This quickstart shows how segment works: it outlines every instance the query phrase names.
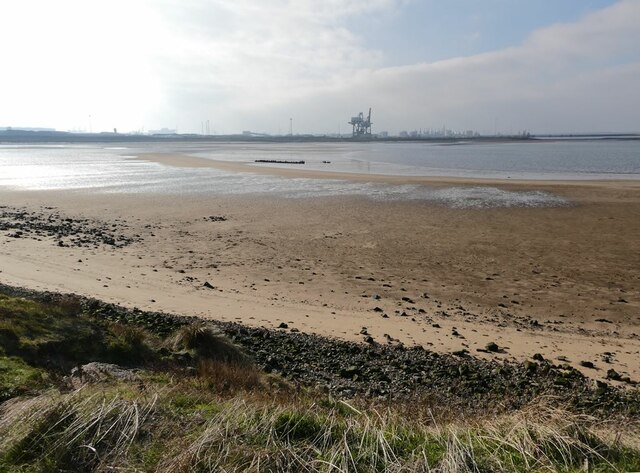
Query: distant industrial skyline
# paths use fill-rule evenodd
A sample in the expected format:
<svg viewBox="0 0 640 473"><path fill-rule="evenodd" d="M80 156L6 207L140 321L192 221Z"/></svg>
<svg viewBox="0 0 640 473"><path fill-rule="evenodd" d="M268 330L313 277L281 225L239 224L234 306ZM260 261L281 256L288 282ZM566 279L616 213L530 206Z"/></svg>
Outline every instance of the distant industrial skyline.
<svg viewBox="0 0 640 473"><path fill-rule="evenodd" d="M3 73L0 77L0 127L37 127L98 132L175 129L182 133L233 134L244 130L285 135L294 126L296 133L325 134L350 133L350 118L373 107L373 133L445 128L512 134L525 130L535 133L640 132L640 0L512 0L453 0L445 3L432 0L187 0L151 0L102 2L26 0L4 4L0 27L3 50Z"/></svg>

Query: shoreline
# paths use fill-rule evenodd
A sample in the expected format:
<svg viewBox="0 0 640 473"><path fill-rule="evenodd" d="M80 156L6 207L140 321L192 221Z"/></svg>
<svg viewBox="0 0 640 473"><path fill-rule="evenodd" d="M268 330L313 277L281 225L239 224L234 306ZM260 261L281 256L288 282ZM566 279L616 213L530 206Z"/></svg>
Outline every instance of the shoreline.
<svg viewBox="0 0 640 473"><path fill-rule="evenodd" d="M285 323L292 329L363 342L363 328L377 343L417 345L446 354L463 349L483 358L524 360L538 353L560 362L560 356L586 375L600 380L610 368L640 380L640 341L638 264L640 197L635 190L604 187L583 189L575 186L565 190L580 206L568 208L454 210L416 202L371 202L364 198L270 199L247 197L181 197L81 194L71 195L59 192L1 192L5 213L26 212L22 217L6 216L0 236L0 282L42 290L71 292L145 310L160 310L269 328ZM121 248L100 242L77 246L74 241L111 227L115 237L131 238L131 243ZM503 353L477 352L491 342L497 342ZM42 223L55 216L52 234L43 234ZM70 225L88 221L69 235L64 219ZM597 369L580 367L582 361L593 361ZM24 234L19 238L9 237L19 226Z"/></svg>
<svg viewBox="0 0 640 473"><path fill-rule="evenodd" d="M100 318L112 323L139 326L160 337L166 337L188 324L211 324L227 337L265 373L275 373L292 382L344 399L363 398L401 402L413 399L429 399L472 412L506 412L519 409L540 397L556 398L558 403L579 409L625 414L628 409L636 410L639 381L612 379L609 375L602 381L594 384L578 370L562 363L558 364L541 356L528 360L483 359L472 353L458 352L441 354L418 346L386 345L373 342L360 343L322 335L278 328L253 327L242 323L205 319L173 313L140 311L72 293L44 292L0 284L0 294L50 304L78 305L86 316ZM497 392L505 397L498 407L492 399ZM635 404L627 406L622 401L625 397Z"/></svg>

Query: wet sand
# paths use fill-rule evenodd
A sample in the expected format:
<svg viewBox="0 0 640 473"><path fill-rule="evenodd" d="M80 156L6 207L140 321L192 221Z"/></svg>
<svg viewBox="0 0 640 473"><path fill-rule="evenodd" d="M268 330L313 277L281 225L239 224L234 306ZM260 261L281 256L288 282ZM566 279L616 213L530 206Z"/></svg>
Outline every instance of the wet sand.
<svg viewBox="0 0 640 473"><path fill-rule="evenodd" d="M257 163L249 161L229 161L209 159L177 153L143 153L132 158L138 160L158 163L166 166L186 168L211 168L234 172L244 172L294 178L336 179L357 182L374 182L398 185L411 184L434 186L465 185L498 185L504 188L515 189L535 188L537 190L549 190L560 191L566 188L577 189L607 188L611 190L633 190L640 191L640 180L566 180L548 181L513 179L489 179L440 176L416 176L354 173L305 169L303 166L275 165L268 163Z"/></svg>
<svg viewBox="0 0 640 473"><path fill-rule="evenodd" d="M420 201L375 202L365 198L337 197L297 199L255 197L118 195L76 193L0 191L0 202L8 209L20 208L45 215L55 211L70 219L91 218L117 227L134 242L122 248L107 245L63 246L67 240L45 235L10 237L11 230L0 230L0 282L32 288L78 293L129 306L236 321L258 326L276 327L285 322L289 328L352 340L364 340L363 327L377 343L419 344L433 350L448 352L464 349L476 356L523 359L538 353L558 363L565 360L591 377L604 378L609 367L640 381L640 182L524 182L358 175L327 176L294 169L259 168L259 172L298 177L326 177L398 183L408 182L435 185L497 185L501 188L548 191L569 199L571 206L554 208L453 209ZM176 155L144 155L145 159L175 166L211 166L240 171L257 166L240 163L224 163ZM491 341L503 348L502 353L479 352ZM578 366L581 360L594 362L596 370Z"/></svg>

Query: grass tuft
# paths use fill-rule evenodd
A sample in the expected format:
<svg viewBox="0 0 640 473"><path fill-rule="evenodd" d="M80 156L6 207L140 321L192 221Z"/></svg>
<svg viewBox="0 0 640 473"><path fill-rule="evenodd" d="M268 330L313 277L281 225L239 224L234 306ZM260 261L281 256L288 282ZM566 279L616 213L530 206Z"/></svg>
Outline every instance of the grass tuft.
<svg viewBox="0 0 640 473"><path fill-rule="evenodd" d="M186 350L194 352L198 356L211 360L227 363L242 364L249 364L249 358L242 351L217 329L209 325L202 323L193 323L180 328L176 333L171 340L173 350Z"/></svg>

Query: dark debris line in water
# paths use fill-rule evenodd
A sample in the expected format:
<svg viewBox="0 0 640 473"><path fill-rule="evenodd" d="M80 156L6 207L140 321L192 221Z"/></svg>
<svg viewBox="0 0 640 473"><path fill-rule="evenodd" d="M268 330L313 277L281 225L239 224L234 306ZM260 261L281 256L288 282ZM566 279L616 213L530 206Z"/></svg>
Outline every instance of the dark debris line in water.
<svg viewBox="0 0 640 473"><path fill-rule="evenodd" d="M501 411L518 408L539 396L554 396L577 409L592 412L598 411L640 417L640 391L633 389L624 390L600 381L594 382L569 366L556 365L544 359L530 360L521 363L478 359L465 353L453 354L440 354L417 347L394 346L350 342L309 334L282 330L250 327L228 322L205 321L216 326L247 352L263 371L277 373L290 380L303 385L318 387L340 398L360 396L383 400L406 399L430 399L454 408ZM179 327L199 321L197 318L123 308L116 305L78 296L34 291L0 285L0 292L14 296L26 297L49 303L71 299L77 301L85 312L110 321L140 325L161 336L166 336Z"/></svg>

